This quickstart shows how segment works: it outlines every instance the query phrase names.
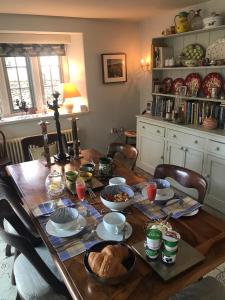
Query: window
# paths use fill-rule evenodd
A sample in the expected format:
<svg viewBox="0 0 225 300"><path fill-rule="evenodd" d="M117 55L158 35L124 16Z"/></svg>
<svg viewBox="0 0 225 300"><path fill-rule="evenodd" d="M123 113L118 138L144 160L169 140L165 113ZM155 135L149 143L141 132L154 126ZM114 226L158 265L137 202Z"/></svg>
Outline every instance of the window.
<svg viewBox="0 0 225 300"><path fill-rule="evenodd" d="M52 94L55 90L59 90L59 86L62 81L60 60L59 56L40 56L39 58L40 72L42 85L43 95L45 102L52 99Z"/></svg>
<svg viewBox="0 0 225 300"><path fill-rule="evenodd" d="M17 101L21 102L22 100L26 101L27 105L29 108L34 106L34 102L33 87L31 77L31 71L29 59L24 57L4 57L3 60L3 65L5 73L5 77L8 95L10 102L10 107L12 112L15 112L19 110L17 103Z"/></svg>

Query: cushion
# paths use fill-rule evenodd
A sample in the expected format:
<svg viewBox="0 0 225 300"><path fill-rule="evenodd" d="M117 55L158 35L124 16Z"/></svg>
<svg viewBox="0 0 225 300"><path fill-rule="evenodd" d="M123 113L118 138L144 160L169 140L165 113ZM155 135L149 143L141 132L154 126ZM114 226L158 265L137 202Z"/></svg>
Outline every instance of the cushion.
<svg viewBox="0 0 225 300"><path fill-rule="evenodd" d="M15 261L14 266L14 272L16 283L17 288L20 295L26 300L34 299L37 300L41 299L42 300L67 300L64 296L56 293L50 286L40 275L34 267L27 259L23 254L20 254ZM60 280L61 280L60 276L56 267L53 261L49 252L45 246L41 246L35 248L37 252L55 276Z"/></svg>
<svg viewBox="0 0 225 300"><path fill-rule="evenodd" d="M210 276L209 276L193 284L192 284L181 291L174 296L169 299L170 300L224 300L225 298L225 288L219 281L214 278Z"/></svg>
<svg viewBox="0 0 225 300"><path fill-rule="evenodd" d="M30 147L29 150L32 160L37 160L41 158L44 154L44 147ZM53 155L57 154L57 144L55 143L53 144L49 144L49 148L50 156L55 156Z"/></svg>

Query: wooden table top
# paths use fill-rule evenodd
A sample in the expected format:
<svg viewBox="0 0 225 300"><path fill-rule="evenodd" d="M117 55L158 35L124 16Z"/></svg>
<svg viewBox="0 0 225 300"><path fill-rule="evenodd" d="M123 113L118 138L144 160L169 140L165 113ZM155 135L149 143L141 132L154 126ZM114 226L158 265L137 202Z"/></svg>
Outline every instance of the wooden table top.
<svg viewBox="0 0 225 300"><path fill-rule="evenodd" d="M55 250L50 244L46 235L37 221L32 214L33 207L47 199L45 187L45 181L46 177L49 173L49 169L38 161L32 161L8 166L7 170L21 194L23 200L40 235L51 253L56 264L73 299L81 299L85 300L92 299L106 300L111 299L143 299L166 299L189 284L199 279L220 264L225 261L225 222L202 210L196 215L189 218L183 218L170 221L174 229L178 231L184 240L204 254L206 258L204 262L190 269L168 282L164 282L142 259L137 256L136 267L127 281L115 286L111 286L103 285L95 281L87 275L83 263L83 254L79 255L64 262L60 261ZM131 207L132 214L126 215L128 222L133 226L133 233L127 242L130 245L140 241L144 240L144 224L150 220L136 209ZM81 163L93 160L97 164L101 154L94 150L85 150L81 152L85 158L65 165L56 164L51 167L51 171L55 169L64 172L71 170L78 169ZM115 173L126 178L127 183L131 185L145 180L133 172L122 166L116 166ZM94 206L99 210L104 207L98 197ZM77 201L71 194L67 194L72 200ZM91 204L94 201L87 197Z"/></svg>

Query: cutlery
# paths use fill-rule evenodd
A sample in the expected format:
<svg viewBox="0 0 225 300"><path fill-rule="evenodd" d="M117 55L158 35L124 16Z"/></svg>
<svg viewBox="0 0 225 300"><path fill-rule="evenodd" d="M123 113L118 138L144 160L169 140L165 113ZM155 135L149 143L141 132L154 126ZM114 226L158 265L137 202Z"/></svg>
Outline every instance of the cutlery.
<svg viewBox="0 0 225 300"><path fill-rule="evenodd" d="M92 199L96 198L96 194L94 192L91 188L92 187L88 187L87 185L87 190L89 194Z"/></svg>

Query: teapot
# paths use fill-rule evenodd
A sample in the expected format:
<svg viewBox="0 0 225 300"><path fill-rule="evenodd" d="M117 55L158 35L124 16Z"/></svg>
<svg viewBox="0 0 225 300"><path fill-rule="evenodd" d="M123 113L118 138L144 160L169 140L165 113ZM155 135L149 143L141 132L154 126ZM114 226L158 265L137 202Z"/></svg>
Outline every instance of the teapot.
<svg viewBox="0 0 225 300"><path fill-rule="evenodd" d="M174 17L174 21L176 30L177 33L181 33L185 32L189 30L189 18L188 20L189 13L185 11L184 11L182 12L181 12Z"/></svg>

